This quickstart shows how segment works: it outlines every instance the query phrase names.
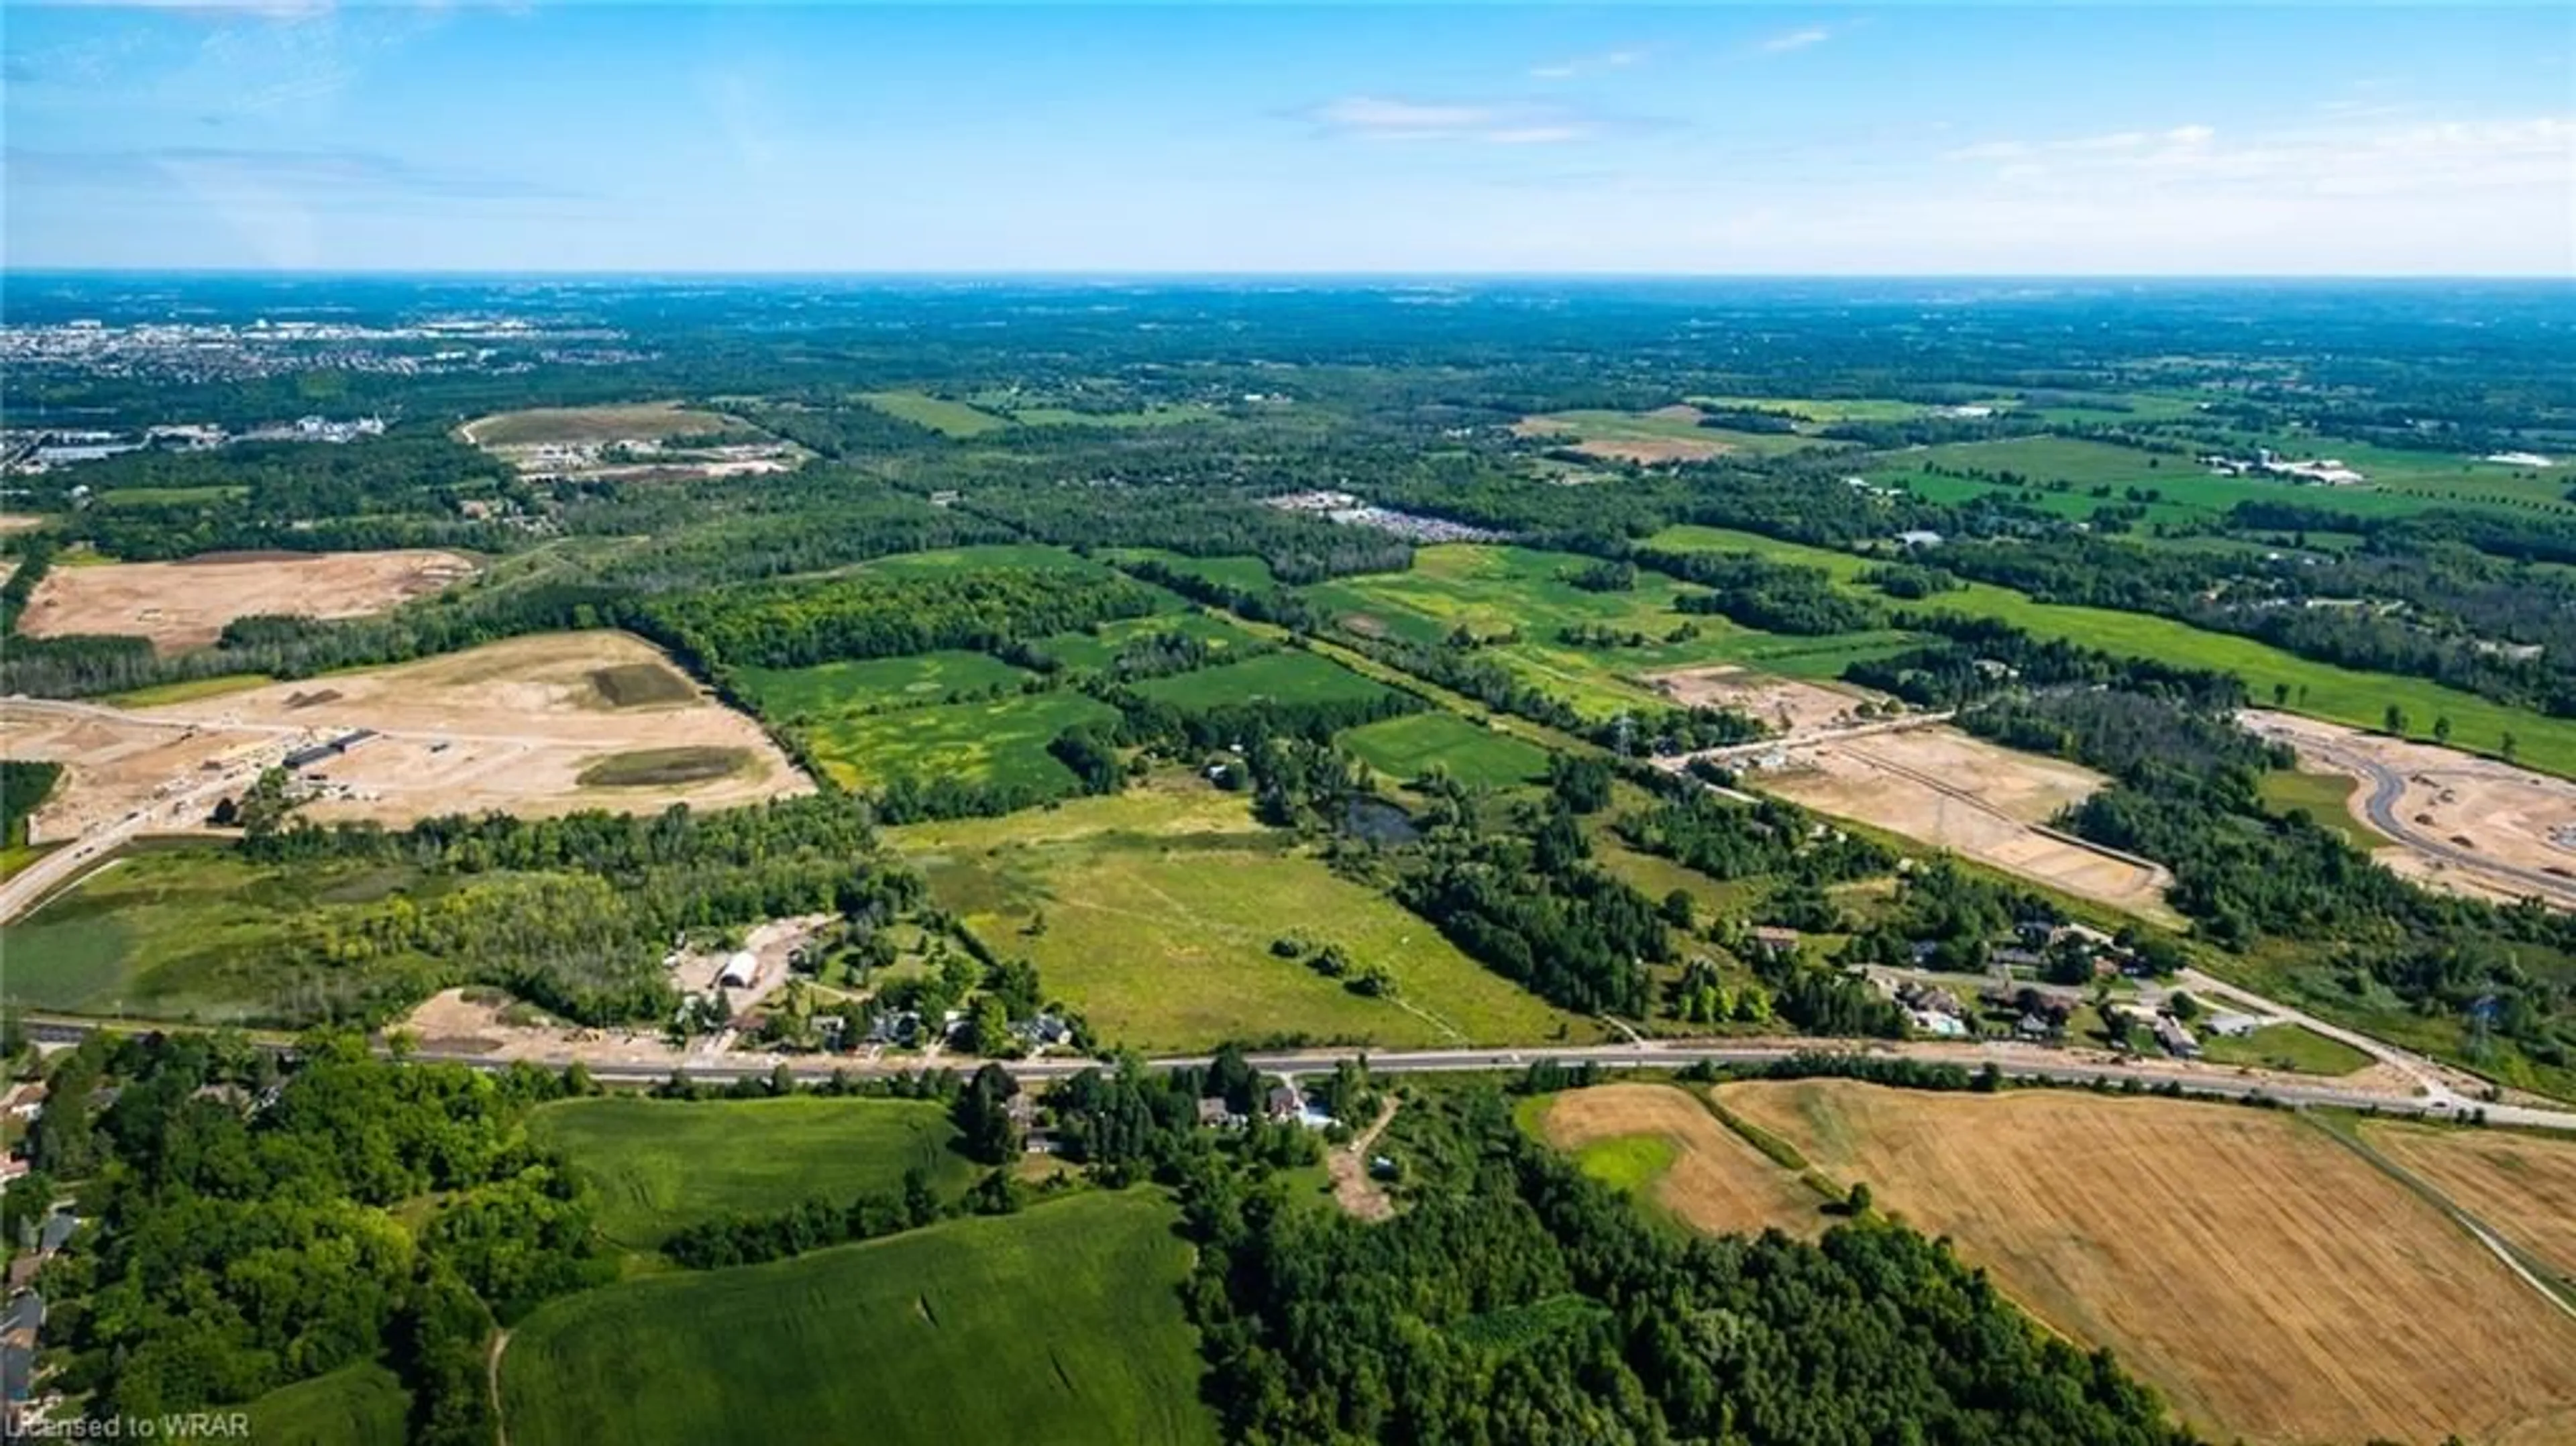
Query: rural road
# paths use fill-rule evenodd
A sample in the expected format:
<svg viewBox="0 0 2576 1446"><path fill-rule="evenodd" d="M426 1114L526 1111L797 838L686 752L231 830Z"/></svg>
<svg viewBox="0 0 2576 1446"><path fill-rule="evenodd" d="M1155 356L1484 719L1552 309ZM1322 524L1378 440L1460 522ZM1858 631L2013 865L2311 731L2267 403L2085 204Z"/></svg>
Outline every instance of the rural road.
<svg viewBox="0 0 2576 1446"><path fill-rule="evenodd" d="M43 855L0 886L0 924L15 919L93 867L105 865L127 843L156 824L166 826L174 822L183 827L202 818L218 797L250 788L264 762L232 769L175 798L154 801L132 811L105 828L94 830Z"/></svg>

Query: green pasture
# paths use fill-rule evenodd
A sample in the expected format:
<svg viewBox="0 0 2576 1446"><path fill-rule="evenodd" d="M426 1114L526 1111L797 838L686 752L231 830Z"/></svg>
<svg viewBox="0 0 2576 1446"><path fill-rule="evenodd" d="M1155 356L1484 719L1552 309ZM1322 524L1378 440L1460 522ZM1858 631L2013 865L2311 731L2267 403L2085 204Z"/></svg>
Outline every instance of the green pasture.
<svg viewBox="0 0 2576 1446"><path fill-rule="evenodd" d="M362 1361L270 1392L246 1404L250 1426L244 1439L262 1446L402 1446L409 1438L410 1395L395 1372L373 1361Z"/></svg>
<svg viewBox="0 0 2576 1446"><path fill-rule="evenodd" d="M1151 560L1179 572L1196 576L1218 585L1249 591L1266 591L1277 584L1267 561L1257 556L1196 557L1164 549L1133 548L1108 550L1100 554L1104 559L1122 565Z"/></svg>
<svg viewBox="0 0 2576 1446"><path fill-rule="evenodd" d="M948 1446L961 1442L1042 1441L1065 1446L1195 1446L1216 1441L1216 1424L1198 1397L1200 1360L1179 1292L1191 1255L1162 1196L1143 1191L1082 1194L1007 1216L970 1218L768 1264L634 1279L544 1306L514 1332L498 1373L504 1425L512 1446L705 1446L705 1442L758 1441L770 1446Z"/></svg>
<svg viewBox="0 0 2576 1446"><path fill-rule="evenodd" d="M1567 1018L1464 956L1431 926L1368 885L1347 879L1299 848L1293 835L1256 824L1245 796L1174 778L1147 788L1000 819L925 823L887 831L898 849L922 870L937 904L962 918L997 955L1031 959L1049 992L1083 1011L1103 1040L1147 1050L1204 1049L1223 1041L1293 1036L1399 1047L1557 1038ZM1341 946L1356 968L1383 967L1399 986L1396 999L1365 997L1270 947L1287 933ZM1576 1020L1573 1037L1590 1038L1589 1027Z"/></svg>
<svg viewBox="0 0 2576 1446"><path fill-rule="evenodd" d="M1377 770L1401 783L1418 777L1435 764L1445 769L1454 779L1470 786L1504 788L1545 777L1549 756L1546 751L1513 735L1478 725L1444 709L1386 719L1342 732L1335 742Z"/></svg>
<svg viewBox="0 0 2576 1446"><path fill-rule="evenodd" d="M1059 690L994 700L935 704L888 712L836 715L816 721L805 729L818 764L843 788L872 787L901 776L925 781L949 776L976 782L1043 788L1070 788L1074 776L1048 752L1048 743L1066 730L1082 724L1111 725L1119 718L1116 709L1077 691Z"/></svg>
<svg viewBox="0 0 2576 1446"><path fill-rule="evenodd" d="M899 390L860 393L857 399L898 419L938 431L953 438L968 438L1003 429L1011 425L1009 420L961 402L935 397L920 391Z"/></svg>
<svg viewBox="0 0 2576 1446"><path fill-rule="evenodd" d="M2201 1034L2202 1059L2216 1064L2262 1068L2323 1076L2344 1076L2370 1066L2371 1057L2357 1049L2296 1024L2276 1024L2257 1029L2248 1035L2235 1037Z"/></svg>
<svg viewBox="0 0 2576 1446"><path fill-rule="evenodd" d="M938 574L988 569L1059 570L1098 576L1109 571L1104 565L1062 547L1033 543L978 544L889 555L859 564L852 571L884 575Z"/></svg>
<svg viewBox="0 0 2576 1446"><path fill-rule="evenodd" d="M959 649L898 657L845 661L788 669L747 667L736 670L740 685L764 715L779 719L865 713L935 704L957 694L981 694L996 688L1014 688L1032 675L987 654Z"/></svg>
<svg viewBox="0 0 2576 1446"><path fill-rule="evenodd" d="M1571 435L1584 444L1654 441L1694 441L1708 443L1724 451L1766 457L1837 444L1796 433L1761 433L1703 426L1694 417L1591 409L1578 409L1539 415L1526 419L1525 425Z"/></svg>
<svg viewBox="0 0 2576 1446"><path fill-rule="evenodd" d="M1310 651L1285 649L1239 661L1148 680L1134 686L1141 695L1184 708L1204 708L1266 700L1285 703L1363 700L1382 696L1387 687Z"/></svg>
<svg viewBox="0 0 2576 1446"><path fill-rule="evenodd" d="M958 1132L936 1102L791 1096L772 1099L683 1101L607 1095L542 1105L529 1119L530 1140L539 1148L560 1153L596 1188L600 1233L623 1246L648 1250L679 1229L714 1220L779 1211L817 1197L842 1206L861 1193L899 1191L908 1169L928 1169L943 1197L959 1192L973 1176L973 1165L950 1147Z"/></svg>
<svg viewBox="0 0 2576 1446"><path fill-rule="evenodd" d="M1211 420L1218 414L1198 403L1167 406L1154 406L1107 413L1083 412L1068 408L1043 406L1008 410L1009 418L1023 425L1044 427L1051 426L1099 427L1122 430L1171 426Z"/></svg>
<svg viewBox="0 0 2576 1446"><path fill-rule="evenodd" d="M2284 816L2303 809L2315 823L2344 837L2352 846L2366 852L2388 845L2388 840L2352 816L2347 802L2360 783L2346 775L2286 769L2271 771L2258 780L2258 794L2268 809Z"/></svg>

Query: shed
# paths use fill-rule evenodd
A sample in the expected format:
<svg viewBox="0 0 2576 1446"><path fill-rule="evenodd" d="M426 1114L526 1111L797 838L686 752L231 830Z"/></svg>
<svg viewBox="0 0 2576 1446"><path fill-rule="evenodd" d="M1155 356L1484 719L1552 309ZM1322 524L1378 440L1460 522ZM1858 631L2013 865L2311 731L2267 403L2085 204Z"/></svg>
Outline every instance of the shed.
<svg viewBox="0 0 2576 1446"><path fill-rule="evenodd" d="M717 984L727 987L749 987L758 979L759 964L755 955L748 951L738 951L729 958L718 974Z"/></svg>

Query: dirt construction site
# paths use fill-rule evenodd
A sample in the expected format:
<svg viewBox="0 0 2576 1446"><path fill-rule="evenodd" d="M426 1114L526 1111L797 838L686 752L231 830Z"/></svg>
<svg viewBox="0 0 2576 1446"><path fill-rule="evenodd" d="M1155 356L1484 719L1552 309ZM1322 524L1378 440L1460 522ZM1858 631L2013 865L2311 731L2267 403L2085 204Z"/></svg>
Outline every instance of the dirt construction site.
<svg viewBox="0 0 2576 1446"><path fill-rule="evenodd" d="M2258 735L2291 745L2303 766L2361 779L2348 804L2355 819L2398 845L2375 854L2378 861L2422 882L2475 896L2506 900L2535 896L2560 907L2576 908L2576 783L2462 752L2267 710L2247 710L2239 719Z"/></svg>
<svg viewBox="0 0 2576 1446"><path fill-rule="evenodd" d="M1746 784L1834 816L1856 820L1986 863L2043 884L2153 919L2172 919L2163 899L2171 874L2150 861L2100 848L2047 826L2047 820L2105 785L2105 777L2073 764L2009 750L1936 722L1848 731L1820 736L1792 734L1773 749L1744 760Z"/></svg>
<svg viewBox="0 0 2576 1446"><path fill-rule="evenodd" d="M246 615L288 615L329 619L368 615L443 589L475 574L478 565L458 554L428 549L353 553L210 554L185 561L57 566L38 584L21 617L20 630L31 637L97 634L140 635L165 655L215 643L226 624Z"/></svg>
<svg viewBox="0 0 2576 1446"><path fill-rule="evenodd" d="M675 801L716 808L811 790L812 785L751 721L706 695L650 645L626 633L590 632L520 638L401 666L277 683L157 707L121 710L89 704L23 699L0 700L12 756L65 763L69 778L31 823L36 841L70 839L154 810L186 814L144 821L156 831L194 827L203 817L194 797L231 776L246 784L263 766L289 765L308 818L405 824L428 816L496 810L537 816L590 808L651 813Z"/></svg>

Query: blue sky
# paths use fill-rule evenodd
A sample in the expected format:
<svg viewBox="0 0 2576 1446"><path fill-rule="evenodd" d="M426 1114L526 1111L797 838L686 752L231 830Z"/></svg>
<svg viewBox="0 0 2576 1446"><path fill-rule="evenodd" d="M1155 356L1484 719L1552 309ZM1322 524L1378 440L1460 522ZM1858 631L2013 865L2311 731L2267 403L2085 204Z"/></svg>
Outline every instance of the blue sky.
<svg viewBox="0 0 2576 1446"><path fill-rule="evenodd" d="M5 6L7 266L489 270L2357 274L2576 274L2576 8L2105 6L1501 7L655 5L175 1Z"/></svg>

